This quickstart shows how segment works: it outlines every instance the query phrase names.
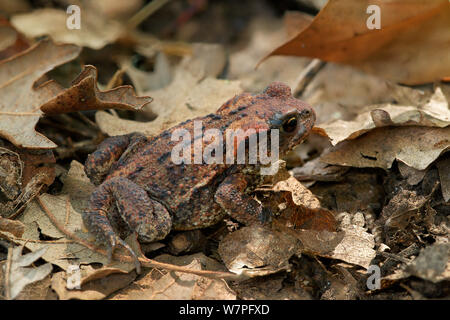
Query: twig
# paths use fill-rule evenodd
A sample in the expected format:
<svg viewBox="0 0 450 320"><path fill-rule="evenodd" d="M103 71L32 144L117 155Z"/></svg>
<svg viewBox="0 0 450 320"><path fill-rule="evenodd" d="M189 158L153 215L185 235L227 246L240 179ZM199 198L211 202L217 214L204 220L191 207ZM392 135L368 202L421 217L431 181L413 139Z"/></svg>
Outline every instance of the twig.
<svg viewBox="0 0 450 320"><path fill-rule="evenodd" d="M5 294L6 300L10 300L10 276L12 260L12 256L13 250L12 246L9 246L8 251L6 267L5 274L5 281L4 285L5 289Z"/></svg>
<svg viewBox="0 0 450 320"><path fill-rule="evenodd" d="M130 18L127 24L127 28L131 30L132 29L134 29L141 23L151 15L159 9L168 2L170 1L168 0L154 0L146 5L135 14L134 16Z"/></svg>
<svg viewBox="0 0 450 320"><path fill-rule="evenodd" d="M154 268L158 268L203 276L216 279L220 278L232 280L238 280L243 278L239 275L228 272L224 272L201 270L193 270L183 267L159 262L143 257L137 258L143 267ZM66 229L61 225L43 202L39 196L36 198L39 204L56 228L66 236L66 237L71 239L93 251L98 253L106 257L107 255L106 250L101 249L97 246L75 235ZM134 261L134 257L114 253L114 257L119 261L133 263Z"/></svg>
<svg viewBox="0 0 450 320"><path fill-rule="evenodd" d="M325 66L326 62L324 62L319 59L313 59L302 71L295 81L296 84L292 95L301 97L303 94L305 90L308 85L319 71Z"/></svg>

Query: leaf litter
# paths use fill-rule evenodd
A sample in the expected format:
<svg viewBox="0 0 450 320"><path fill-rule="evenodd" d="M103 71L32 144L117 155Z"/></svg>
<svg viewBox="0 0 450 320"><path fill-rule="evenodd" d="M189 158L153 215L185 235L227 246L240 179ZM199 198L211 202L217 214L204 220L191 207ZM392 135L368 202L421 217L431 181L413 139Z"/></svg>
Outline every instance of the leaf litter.
<svg viewBox="0 0 450 320"><path fill-rule="evenodd" d="M64 11L48 8L12 16L12 24L1 25L0 61L0 134L3 139L0 145L0 247L7 243L17 245L40 259L40 267L24 268L28 272L50 265L59 269L41 271L29 285L13 280L19 299L37 297L70 299L381 299L389 292L391 299L448 297L448 202L450 197L448 84L444 82L413 88L395 83L416 84L439 80L448 75L445 58L435 59L443 53L447 34L440 26L447 20L448 2L441 12L434 11L440 4L413 0L403 15L386 15L388 25L383 32L365 32L357 21L364 3L351 0L342 12L343 0L331 0L315 18L302 12L286 13L284 20L273 15L270 7L250 4L251 16L245 23L245 32L236 32L237 25L220 32L207 29L208 21L222 20L221 10L205 10L206 21L200 16L164 29L176 33L170 36L141 19L145 32L124 28L137 6L123 7L113 3L100 10L98 20L87 16L86 34L75 35L66 28L36 28L36 17L54 12L61 19ZM306 143L295 149L278 175L255 191L254 197L274 212L271 228L243 226L229 219L208 230L200 230L197 234L177 233L158 243L140 247L132 236L126 239L141 256L143 273L138 275L126 253L119 252L111 265L83 227L80 215L94 187L85 175L82 161L104 137L137 131L153 135L181 121L213 112L224 102L242 91L259 92L271 81L283 81L290 85L297 96L313 105L317 114L316 127ZM272 57L254 69L257 62L293 34L293 40L275 51L349 64L345 66L302 57ZM382 273L380 290L366 290L367 270L373 264L380 266ZM74 265L81 271L81 289L74 289L68 285ZM56 44L51 40L32 40L37 35L47 35L66 44ZM161 11L183 14L175 5L167 4ZM223 3L208 3L207 7L223 9ZM330 30L330 21L342 21L341 25ZM76 124L77 129L68 132L66 123ZM302 40L307 46L287 47ZM67 88L50 79L71 83ZM377 46L360 46L370 40ZM427 37L437 29L439 37ZM76 72L68 72L69 66L77 66ZM389 6L404 6L394 0ZM149 20L158 21L158 11ZM420 28L411 38L411 29ZM202 44L205 31L209 40ZM318 36L328 29L326 37ZM74 73L81 71L72 83ZM182 240L184 245L173 247Z"/></svg>

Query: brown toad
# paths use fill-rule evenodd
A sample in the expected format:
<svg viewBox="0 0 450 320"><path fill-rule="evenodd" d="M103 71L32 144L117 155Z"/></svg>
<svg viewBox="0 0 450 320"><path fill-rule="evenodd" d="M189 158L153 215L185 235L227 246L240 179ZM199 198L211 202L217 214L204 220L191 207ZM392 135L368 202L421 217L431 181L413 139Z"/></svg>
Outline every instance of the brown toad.
<svg viewBox="0 0 450 320"><path fill-rule="evenodd" d="M204 130L215 129L224 136L221 147L226 155L226 131L241 129L245 131L251 129L258 134L278 129L279 155L282 156L305 139L315 122L315 113L309 105L293 97L290 88L284 84L275 82L269 85L262 94L255 95L244 93L234 97L219 108L216 113L183 122L153 137L147 137L137 133L127 135L111 137L102 142L97 150L88 157L85 166L85 170L88 176L97 187L91 196L88 209L83 214L83 221L90 232L96 235L98 241L107 246L110 259L116 245L121 244L136 258L134 253L115 231L125 227L130 231L137 233L139 241L150 242L165 238L171 229L186 230L208 227L218 222L227 214L241 223L248 224L256 222L264 223L270 219L270 212L248 194L260 181L261 162L249 164L249 142L251 135L229 138L235 148L233 154L233 160L237 160L236 156L239 145L243 145L246 153L245 164L230 163L229 158L217 163L189 161L179 164L174 163L172 151L179 141L172 141L176 130L185 129L193 139L192 145L199 142L202 148L220 140L206 143L203 134L195 136L194 121L201 121ZM193 153L189 157L194 160L195 149Z"/></svg>

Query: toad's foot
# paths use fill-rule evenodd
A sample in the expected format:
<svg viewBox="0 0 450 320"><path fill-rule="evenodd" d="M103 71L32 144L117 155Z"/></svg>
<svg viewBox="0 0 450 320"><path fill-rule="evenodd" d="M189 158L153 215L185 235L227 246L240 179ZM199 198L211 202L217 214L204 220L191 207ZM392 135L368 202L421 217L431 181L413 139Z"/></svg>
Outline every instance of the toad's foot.
<svg viewBox="0 0 450 320"><path fill-rule="evenodd" d="M108 212L114 208L110 207L115 203L121 218L124 220L132 231L137 233L139 240L147 243L165 238L170 231L172 226L172 220L168 211L160 203L149 198L147 192L138 185L126 178L122 177L115 177L107 180L95 189L91 196L88 209L82 213L83 221L88 230L96 236L98 242L99 242L107 247L109 261L111 261L113 252L117 245L122 245L126 250L130 252L134 260L136 266L137 272L140 272L140 267L137 256L131 248L121 239L116 234L108 218Z"/></svg>

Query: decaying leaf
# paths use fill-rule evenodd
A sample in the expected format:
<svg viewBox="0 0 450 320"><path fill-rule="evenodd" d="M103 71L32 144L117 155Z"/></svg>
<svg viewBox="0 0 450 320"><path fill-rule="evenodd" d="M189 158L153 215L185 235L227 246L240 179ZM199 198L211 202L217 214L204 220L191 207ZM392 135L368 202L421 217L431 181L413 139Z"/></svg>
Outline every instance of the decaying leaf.
<svg viewBox="0 0 450 320"><path fill-rule="evenodd" d="M436 283L443 281L450 281L450 247L448 243L443 244L434 244L425 248L420 252L419 256L402 268L391 274L382 278L381 281L381 288L386 288L399 281L407 278L413 276Z"/></svg>
<svg viewBox="0 0 450 320"><path fill-rule="evenodd" d="M22 255L23 246L19 246L12 249L12 255L11 260L6 264L10 263L10 272L5 274L5 281L9 281L9 291L7 295L10 299L14 299L23 290L26 285L42 280L52 271L52 264L47 263L38 267L28 267L43 255L47 249L47 247L43 247L38 250ZM7 265L4 265L4 273Z"/></svg>
<svg viewBox="0 0 450 320"><path fill-rule="evenodd" d="M293 177L289 177L287 180L278 182L273 189L275 191L288 191L292 193L292 199L295 204L298 205L304 206L310 209L316 209L320 207L320 203L318 199L313 195L311 191L304 187L297 179Z"/></svg>
<svg viewBox="0 0 450 320"><path fill-rule="evenodd" d="M289 177L288 179L277 183L273 188L274 193L269 195L269 202L278 206L280 213L277 219L278 223L283 223L287 226L296 229L304 229L336 231L337 224L333 213L326 209L322 208L318 199L305 187L293 177Z"/></svg>
<svg viewBox="0 0 450 320"><path fill-rule="evenodd" d="M367 269L376 255L376 251L373 249L375 245L374 236L361 227L355 226L351 226L338 232L321 231L311 230L297 230L296 235L304 247L302 250L318 256L341 260L348 263L360 266Z"/></svg>
<svg viewBox="0 0 450 320"><path fill-rule="evenodd" d="M250 276L259 276L266 275L278 272L282 270L288 270L290 267L288 260L299 250L299 241L290 235L283 233L256 226L242 228L228 235L220 242L218 251L222 259L229 270L235 273Z"/></svg>
<svg viewBox="0 0 450 320"><path fill-rule="evenodd" d="M450 19L450 6L447 0L438 0L434 1L418 0L405 1L401 0L390 1L374 0L330 0L315 18L313 22L295 37L273 51L270 55L288 55L307 56L329 61L350 64L363 70L397 82L412 84L431 82L438 80L450 74L450 60L447 54L450 36L448 26ZM370 5L377 5L380 9L381 29L368 29L367 24L369 17L366 10Z"/></svg>
<svg viewBox="0 0 450 320"><path fill-rule="evenodd" d="M375 245L374 236L368 233L362 227L350 226L337 232L310 230L294 230L276 222L272 230L259 227L245 227L225 237L219 245L219 253L229 271L250 276L258 276L270 274L283 270L289 270L290 266L288 260L295 254L306 253L334 259L338 259L348 263L360 266L367 269L377 252L373 249Z"/></svg>
<svg viewBox="0 0 450 320"><path fill-rule="evenodd" d="M334 150L321 158L326 163L345 166L361 167L377 167L385 169L391 168L392 164L395 159L399 160L409 166L419 170L425 169L445 151L450 147L450 126L443 128L410 126L406 127L387 127L375 129L356 139L342 142L336 146Z"/></svg>
<svg viewBox="0 0 450 320"><path fill-rule="evenodd" d="M405 270L412 275L431 281L435 283L446 280L450 280L450 245L448 244L435 244L428 247L421 251L419 255L411 264L407 266Z"/></svg>

